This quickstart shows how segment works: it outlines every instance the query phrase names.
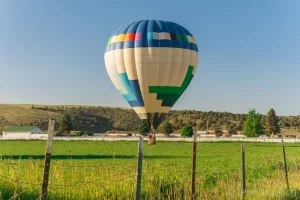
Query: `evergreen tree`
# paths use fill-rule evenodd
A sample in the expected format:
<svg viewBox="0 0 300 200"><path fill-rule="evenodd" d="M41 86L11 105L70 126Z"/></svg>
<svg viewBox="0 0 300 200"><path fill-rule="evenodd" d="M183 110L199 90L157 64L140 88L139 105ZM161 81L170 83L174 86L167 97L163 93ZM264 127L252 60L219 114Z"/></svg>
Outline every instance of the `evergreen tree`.
<svg viewBox="0 0 300 200"><path fill-rule="evenodd" d="M280 133L280 128L278 124L278 119L277 119L275 110L272 107L267 114L266 121L266 133L268 136Z"/></svg>
<svg viewBox="0 0 300 200"><path fill-rule="evenodd" d="M72 125L71 118L69 114L65 113L60 120L60 124L59 131L65 133L65 134L70 133L70 132L72 129Z"/></svg>
<svg viewBox="0 0 300 200"><path fill-rule="evenodd" d="M193 130L192 126L191 126L185 125L187 126L184 126L180 133L181 136L184 137L192 137L193 135Z"/></svg>
<svg viewBox="0 0 300 200"><path fill-rule="evenodd" d="M170 134L174 131L173 128L172 124L167 121L168 122L163 123L160 128L160 132L166 134L164 135L169 135Z"/></svg>
<svg viewBox="0 0 300 200"><path fill-rule="evenodd" d="M261 122L261 114L257 113L256 113L255 109L253 109L249 111L245 122L243 131L246 136L249 137L258 137L258 136L263 134L263 126Z"/></svg>

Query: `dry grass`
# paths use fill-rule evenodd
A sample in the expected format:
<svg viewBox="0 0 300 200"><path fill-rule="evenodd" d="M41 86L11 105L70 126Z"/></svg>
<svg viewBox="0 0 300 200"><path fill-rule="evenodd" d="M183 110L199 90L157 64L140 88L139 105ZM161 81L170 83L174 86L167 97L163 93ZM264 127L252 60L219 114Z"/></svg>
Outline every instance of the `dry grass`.
<svg viewBox="0 0 300 200"><path fill-rule="evenodd" d="M15 124L19 124L34 123L38 121L47 121L50 117L53 118L59 118L60 114L53 112L43 111L32 109L31 110L31 106L27 105L10 105L0 104L0 117L4 118L7 121L6 124L2 124L2 126L6 125Z"/></svg>

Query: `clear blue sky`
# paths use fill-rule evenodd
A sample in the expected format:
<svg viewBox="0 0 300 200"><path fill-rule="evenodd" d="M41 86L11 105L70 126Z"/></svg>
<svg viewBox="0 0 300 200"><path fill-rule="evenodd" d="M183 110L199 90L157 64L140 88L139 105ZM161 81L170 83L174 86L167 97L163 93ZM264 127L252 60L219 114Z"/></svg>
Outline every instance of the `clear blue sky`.
<svg viewBox="0 0 300 200"><path fill-rule="evenodd" d="M130 107L114 87L106 73L103 56L107 40L116 29L129 22L142 19L155 19L173 21L184 26L193 34L197 41L200 54L199 68L190 86L175 105L173 109L192 109L206 111L227 111L237 113L245 113L251 108L255 108L259 112L265 114L272 106L279 115L300 115L300 28L299 24L300 16L300 0L250 0L246 1L238 0L189 0L181 1L153 0L149 1L113 0L66 1L56 0L47 1L35 0L18 1L14 0L1 0L0 8L0 103L47 104L65 104L111 106Z"/></svg>

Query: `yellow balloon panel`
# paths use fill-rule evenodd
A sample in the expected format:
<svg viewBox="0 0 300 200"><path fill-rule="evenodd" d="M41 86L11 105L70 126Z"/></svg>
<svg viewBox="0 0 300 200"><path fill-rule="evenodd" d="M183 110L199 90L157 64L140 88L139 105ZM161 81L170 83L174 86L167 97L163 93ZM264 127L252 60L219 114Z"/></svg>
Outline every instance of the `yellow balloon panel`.
<svg viewBox="0 0 300 200"><path fill-rule="evenodd" d="M159 99L157 93L152 93L149 88L152 87L164 87L167 91L169 87L170 94L172 94L172 90L176 90L176 88L180 88L183 84L189 69L192 65L191 75L194 75L198 58L198 54L193 51L185 49L165 48L138 48L134 49L119 49L107 52L105 55L105 61L108 73L113 83L120 92L124 95L128 95L128 100L130 101L135 98L129 95L130 93L135 91L127 91L131 89L130 81L137 80L140 89L140 93L144 104L143 106L133 106L135 111L140 114L153 113L168 113L172 106L166 106L162 105L163 99ZM120 74L126 74L128 81L120 78ZM175 91L176 94L181 92L179 91ZM123 83L127 81L127 85ZM139 115L143 117L147 115Z"/></svg>

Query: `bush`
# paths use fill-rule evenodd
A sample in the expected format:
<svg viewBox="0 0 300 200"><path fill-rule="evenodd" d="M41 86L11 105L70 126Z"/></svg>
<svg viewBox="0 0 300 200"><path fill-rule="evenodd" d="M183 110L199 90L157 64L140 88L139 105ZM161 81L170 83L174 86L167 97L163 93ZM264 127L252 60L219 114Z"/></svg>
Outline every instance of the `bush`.
<svg viewBox="0 0 300 200"><path fill-rule="evenodd" d="M128 134L127 132L127 136L132 136L132 133L129 132Z"/></svg>
<svg viewBox="0 0 300 200"><path fill-rule="evenodd" d="M180 133L181 136L184 137L192 137L193 135L193 130L192 126L187 126L189 125L185 126L184 126Z"/></svg>

